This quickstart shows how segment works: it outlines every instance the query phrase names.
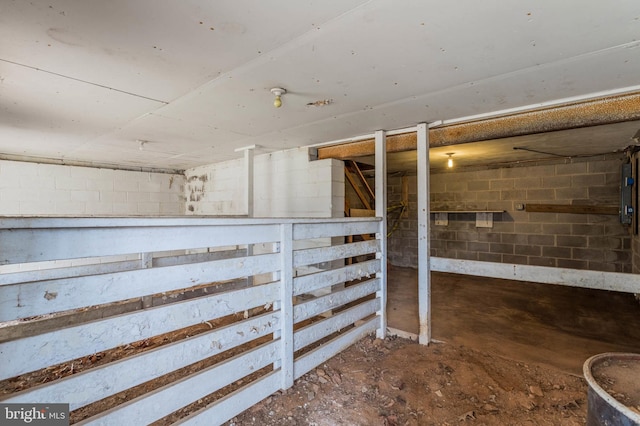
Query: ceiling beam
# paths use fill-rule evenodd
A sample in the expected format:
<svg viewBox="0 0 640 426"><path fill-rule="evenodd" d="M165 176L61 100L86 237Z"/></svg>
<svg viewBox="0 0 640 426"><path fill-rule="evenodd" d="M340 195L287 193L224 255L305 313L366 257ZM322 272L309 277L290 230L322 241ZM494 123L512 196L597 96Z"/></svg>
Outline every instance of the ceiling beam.
<svg viewBox="0 0 640 426"><path fill-rule="evenodd" d="M513 114L475 121L455 124L429 129L429 147L436 147L525 135L602 125L628 121L640 120L640 92L602 98ZM374 138L360 141L318 148L318 159L332 158L337 159L345 159L373 155L375 150ZM399 152L417 150L416 132L412 132L387 137L387 152Z"/></svg>

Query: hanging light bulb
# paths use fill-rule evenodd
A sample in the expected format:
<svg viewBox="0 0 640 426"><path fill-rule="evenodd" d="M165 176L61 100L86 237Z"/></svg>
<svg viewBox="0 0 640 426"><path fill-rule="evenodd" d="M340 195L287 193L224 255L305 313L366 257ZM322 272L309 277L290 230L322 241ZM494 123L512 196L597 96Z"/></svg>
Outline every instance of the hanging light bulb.
<svg viewBox="0 0 640 426"><path fill-rule="evenodd" d="M446 153L447 156L448 154L447 166L448 168L452 168L453 166L453 161L452 156L455 154L453 153Z"/></svg>
<svg viewBox="0 0 640 426"><path fill-rule="evenodd" d="M283 105L282 104L281 96L286 93L286 89L280 88L273 88L272 87L271 92L275 97L275 99L273 103L274 107L279 108Z"/></svg>

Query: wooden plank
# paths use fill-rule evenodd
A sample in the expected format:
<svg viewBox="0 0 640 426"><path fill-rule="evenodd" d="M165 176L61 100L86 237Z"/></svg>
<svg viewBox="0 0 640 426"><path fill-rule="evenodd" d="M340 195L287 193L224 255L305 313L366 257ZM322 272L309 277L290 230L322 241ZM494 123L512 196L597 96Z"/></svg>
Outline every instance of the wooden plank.
<svg viewBox="0 0 640 426"><path fill-rule="evenodd" d="M436 271L522 281L579 287L640 294L640 275L599 271L581 270L562 268L498 263L431 257L431 270Z"/></svg>
<svg viewBox="0 0 640 426"><path fill-rule="evenodd" d="M173 424L175 425L204 426L215 426L220 425L264 399L278 390L280 383L280 372L277 370L236 391L208 406Z"/></svg>
<svg viewBox="0 0 640 426"><path fill-rule="evenodd" d="M429 151L429 134L427 125L421 122L417 129L417 135L419 142L418 149L417 170L418 210L417 214L418 218L418 304L419 326L419 343L425 345L430 344L432 331L431 310L430 235L430 223L429 219L430 207L430 174Z"/></svg>
<svg viewBox="0 0 640 426"><path fill-rule="evenodd" d="M431 147L443 146L555 131L637 120L640 119L640 93L636 92L599 98L561 105L556 105L524 111L509 111L499 116L481 119L477 118L460 123L450 124L428 130L428 139ZM373 138L361 141L318 148L317 153L318 159L352 159L357 157L373 155L375 151ZM413 151L417 149L416 133L412 132L395 136L388 136L387 152Z"/></svg>
<svg viewBox="0 0 640 426"><path fill-rule="evenodd" d="M363 324L350 330L347 332L333 339L327 343L313 350L297 359L294 365L295 375L296 379L300 377L345 349L364 337L376 331L380 326L380 318L376 316Z"/></svg>
<svg viewBox="0 0 640 426"><path fill-rule="evenodd" d="M297 267L325 262L329 262L340 259L374 253L378 250L380 245L377 240L370 240L333 246L310 249L300 250L294 252L293 266Z"/></svg>
<svg viewBox="0 0 640 426"><path fill-rule="evenodd" d="M614 215L619 215L619 207L615 205L611 205L607 206L603 205L599 206L595 205L572 205L550 204L533 204L527 203L525 206L525 211L530 212L566 213L579 214L591 214Z"/></svg>
<svg viewBox="0 0 640 426"><path fill-rule="evenodd" d="M106 425L149 424L164 417L181 408L244 377L252 372L260 369L272 363L277 358L278 352L276 341L272 341L264 344L248 352L240 354L220 364L215 365L153 391L79 423L77 425Z"/></svg>
<svg viewBox="0 0 640 426"><path fill-rule="evenodd" d="M206 283L233 279L263 273L273 272L279 268L279 253L231 259L226 259L196 264L178 265L169 267L142 269L116 273L29 283L0 286L0 321L4 321L41 315L108 303L159 293L171 291Z"/></svg>
<svg viewBox="0 0 640 426"><path fill-rule="evenodd" d="M223 259L228 259L241 257L246 255L246 250L242 249L232 250L217 251L202 253L189 254L185 255L169 256L154 257L153 262L153 267L162 267L205 262Z"/></svg>
<svg viewBox="0 0 640 426"><path fill-rule="evenodd" d="M387 303L387 221L388 205L387 164L387 141L386 132L382 130L375 131L375 185L376 199L375 204L376 216L382 218L376 234L376 239L380 241L381 246L379 251L376 254L376 258L380 260L380 270L375 274L381 281L380 289L376 296L381 299L381 307L378 313L380 320L380 327L377 331L377 338L384 339L386 335L387 321L386 307Z"/></svg>
<svg viewBox="0 0 640 426"><path fill-rule="evenodd" d="M4 285L40 281L47 279L52 279L67 278L120 272L134 270L140 268L140 260L132 260L130 261L125 261L98 263L97 264L66 267L41 269L14 273L0 274L0 286Z"/></svg>
<svg viewBox="0 0 640 426"><path fill-rule="evenodd" d="M371 276L375 274L381 270L381 259L376 259L346 266L335 269L307 275L295 278L293 286L293 294L298 295L312 292L316 290L344 282Z"/></svg>
<svg viewBox="0 0 640 426"><path fill-rule="evenodd" d="M371 200L375 201L375 194L368 182L364 176L360 168L356 162L355 161L351 161L350 163L355 172L359 179L359 180L364 188L366 189L367 193Z"/></svg>
<svg viewBox="0 0 640 426"><path fill-rule="evenodd" d="M351 185L354 190L360 201L364 206L365 208L370 210L372 208L370 203L367 197L362 190L359 185L352 173L351 173L346 166L344 170L345 172L345 176Z"/></svg>
<svg viewBox="0 0 640 426"><path fill-rule="evenodd" d="M269 225L224 226L156 227L118 228L62 228L40 229L0 229L0 265L4 264L25 263L41 261L114 255L134 253L178 250L204 247L238 245L273 242L279 239L279 226ZM33 250L34 247L50 248L46 250Z"/></svg>
<svg viewBox="0 0 640 426"><path fill-rule="evenodd" d="M2 402L32 402L69 403L71 410L79 408L108 396L119 392L233 348L250 341L269 334L280 327L280 312L270 312L251 318L146 352L85 371L55 382L14 394Z"/></svg>
<svg viewBox="0 0 640 426"><path fill-rule="evenodd" d="M294 351L301 349L312 343L317 341L341 329L373 314L380 308L380 299L373 299L340 312L328 318L300 329L294 335Z"/></svg>
<svg viewBox="0 0 640 426"><path fill-rule="evenodd" d="M345 160L365 156L369 156L375 154L375 141L373 138L366 140L318 148L318 159L325 159L329 158ZM387 152L400 152L416 150L416 132L410 132L397 135L387 136Z"/></svg>
<svg viewBox="0 0 640 426"><path fill-rule="evenodd" d="M294 341L293 328L294 324L293 313L293 242L292 238L293 232L293 224L283 224L281 231L281 239L280 252L281 256L280 293L280 308L282 319L282 325L280 333L281 344L280 367L282 377L281 386L283 390L293 386L293 366L294 358L293 349Z"/></svg>
<svg viewBox="0 0 640 426"><path fill-rule="evenodd" d="M379 228L379 219L371 219L364 221L355 221L355 219L351 219L338 223L306 223L294 224L294 232L293 234L294 240L311 239L352 235L372 234L377 232Z"/></svg>
<svg viewBox="0 0 640 426"><path fill-rule="evenodd" d="M297 323L329 310L339 307L356 300L379 291L380 287L380 278L375 278L359 284L347 287L347 288L298 304L294 306L294 322Z"/></svg>
<svg viewBox="0 0 640 426"><path fill-rule="evenodd" d="M352 209L354 208L350 209L350 216L353 217L375 217L375 210L363 209Z"/></svg>
<svg viewBox="0 0 640 426"><path fill-rule="evenodd" d="M279 281L269 284L228 292L149 309L63 329L14 341L0 343L0 380L91 354L195 324L221 317L276 301L279 297ZM18 358L14 354L21 354Z"/></svg>

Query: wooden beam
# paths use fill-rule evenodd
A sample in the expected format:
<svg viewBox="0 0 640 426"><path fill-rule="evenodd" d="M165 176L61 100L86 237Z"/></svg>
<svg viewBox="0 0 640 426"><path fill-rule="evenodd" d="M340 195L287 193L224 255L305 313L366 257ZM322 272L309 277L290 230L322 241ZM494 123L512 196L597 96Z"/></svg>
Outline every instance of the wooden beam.
<svg viewBox="0 0 640 426"><path fill-rule="evenodd" d="M356 162L355 161L351 161L351 166L355 171L365 189L367 190L367 194L368 194L371 200L375 201L375 194L363 174L360 168Z"/></svg>
<svg viewBox="0 0 640 426"><path fill-rule="evenodd" d="M530 212L564 213L583 214L592 214L615 215L619 215L619 207L614 205L607 206L587 205L573 205L551 204L525 204L525 211Z"/></svg>
<svg viewBox="0 0 640 426"><path fill-rule="evenodd" d="M455 124L429 129L428 136L430 147L444 146L509 137L586 127L630 121L640 120L640 93L632 93L534 110L481 120ZM318 148L318 159L333 158L338 160L374 155L374 138L361 141ZM416 132L387 136L387 152L396 152L417 150Z"/></svg>
<svg viewBox="0 0 640 426"><path fill-rule="evenodd" d="M358 197L365 207L367 209L371 211L372 207L366 196L361 189L352 173L345 166L345 175L351 185L355 191Z"/></svg>

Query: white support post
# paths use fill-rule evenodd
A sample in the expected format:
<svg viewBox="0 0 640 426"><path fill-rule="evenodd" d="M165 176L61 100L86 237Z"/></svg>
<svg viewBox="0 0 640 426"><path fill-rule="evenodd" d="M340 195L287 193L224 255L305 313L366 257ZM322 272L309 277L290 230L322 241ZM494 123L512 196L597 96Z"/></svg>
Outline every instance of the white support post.
<svg viewBox="0 0 640 426"><path fill-rule="evenodd" d="M281 331L280 335L281 343L281 367L282 381L281 383L282 389L287 389L293 386L294 378L294 353L293 330L294 325L293 314L293 224L287 223L281 225L281 231L280 252L281 260L280 283L281 292L280 295L280 303L281 319L280 323Z"/></svg>
<svg viewBox="0 0 640 426"><path fill-rule="evenodd" d="M245 182L244 182L247 216L251 218L254 216L254 152L257 146L255 144L250 146L235 149L236 152L244 151Z"/></svg>
<svg viewBox="0 0 640 426"><path fill-rule="evenodd" d="M430 257L429 200L430 195L429 180L429 151L428 126L425 122L417 125L417 179L418 201L418 294L419 316L419 344L428 345L431 340L431 298L430 275Z"/></svg>
<svg viewBox="0 0 640 426"><path fill-rule="evenodd" d="M235 149L236 152L244 151L244 157L245 179L244 183L247 217L252 218L254 215L254 152L256 145L249 146ZM252 256L254 251L253 245L249 244L247 246L247 256ZM253 285L254 281L254 277L250 276L246 278L249 286Z"/></svg>
<svg viewBox="0 0 640 426"><path fill-rule="evenodd" d="M381 288L376 294L380 301L380 311L377 313L380 319L380 326L377 331L376 336L382 339L386 338L387 320L386 310L387 300L387 180L386 157L386 131L380 130L375 132L375 211L376 217L382 218L379 230L376 237L380 240L380 250L375 257L381 260L381 271L375 275L380 278L381 284Z"/></svg>

